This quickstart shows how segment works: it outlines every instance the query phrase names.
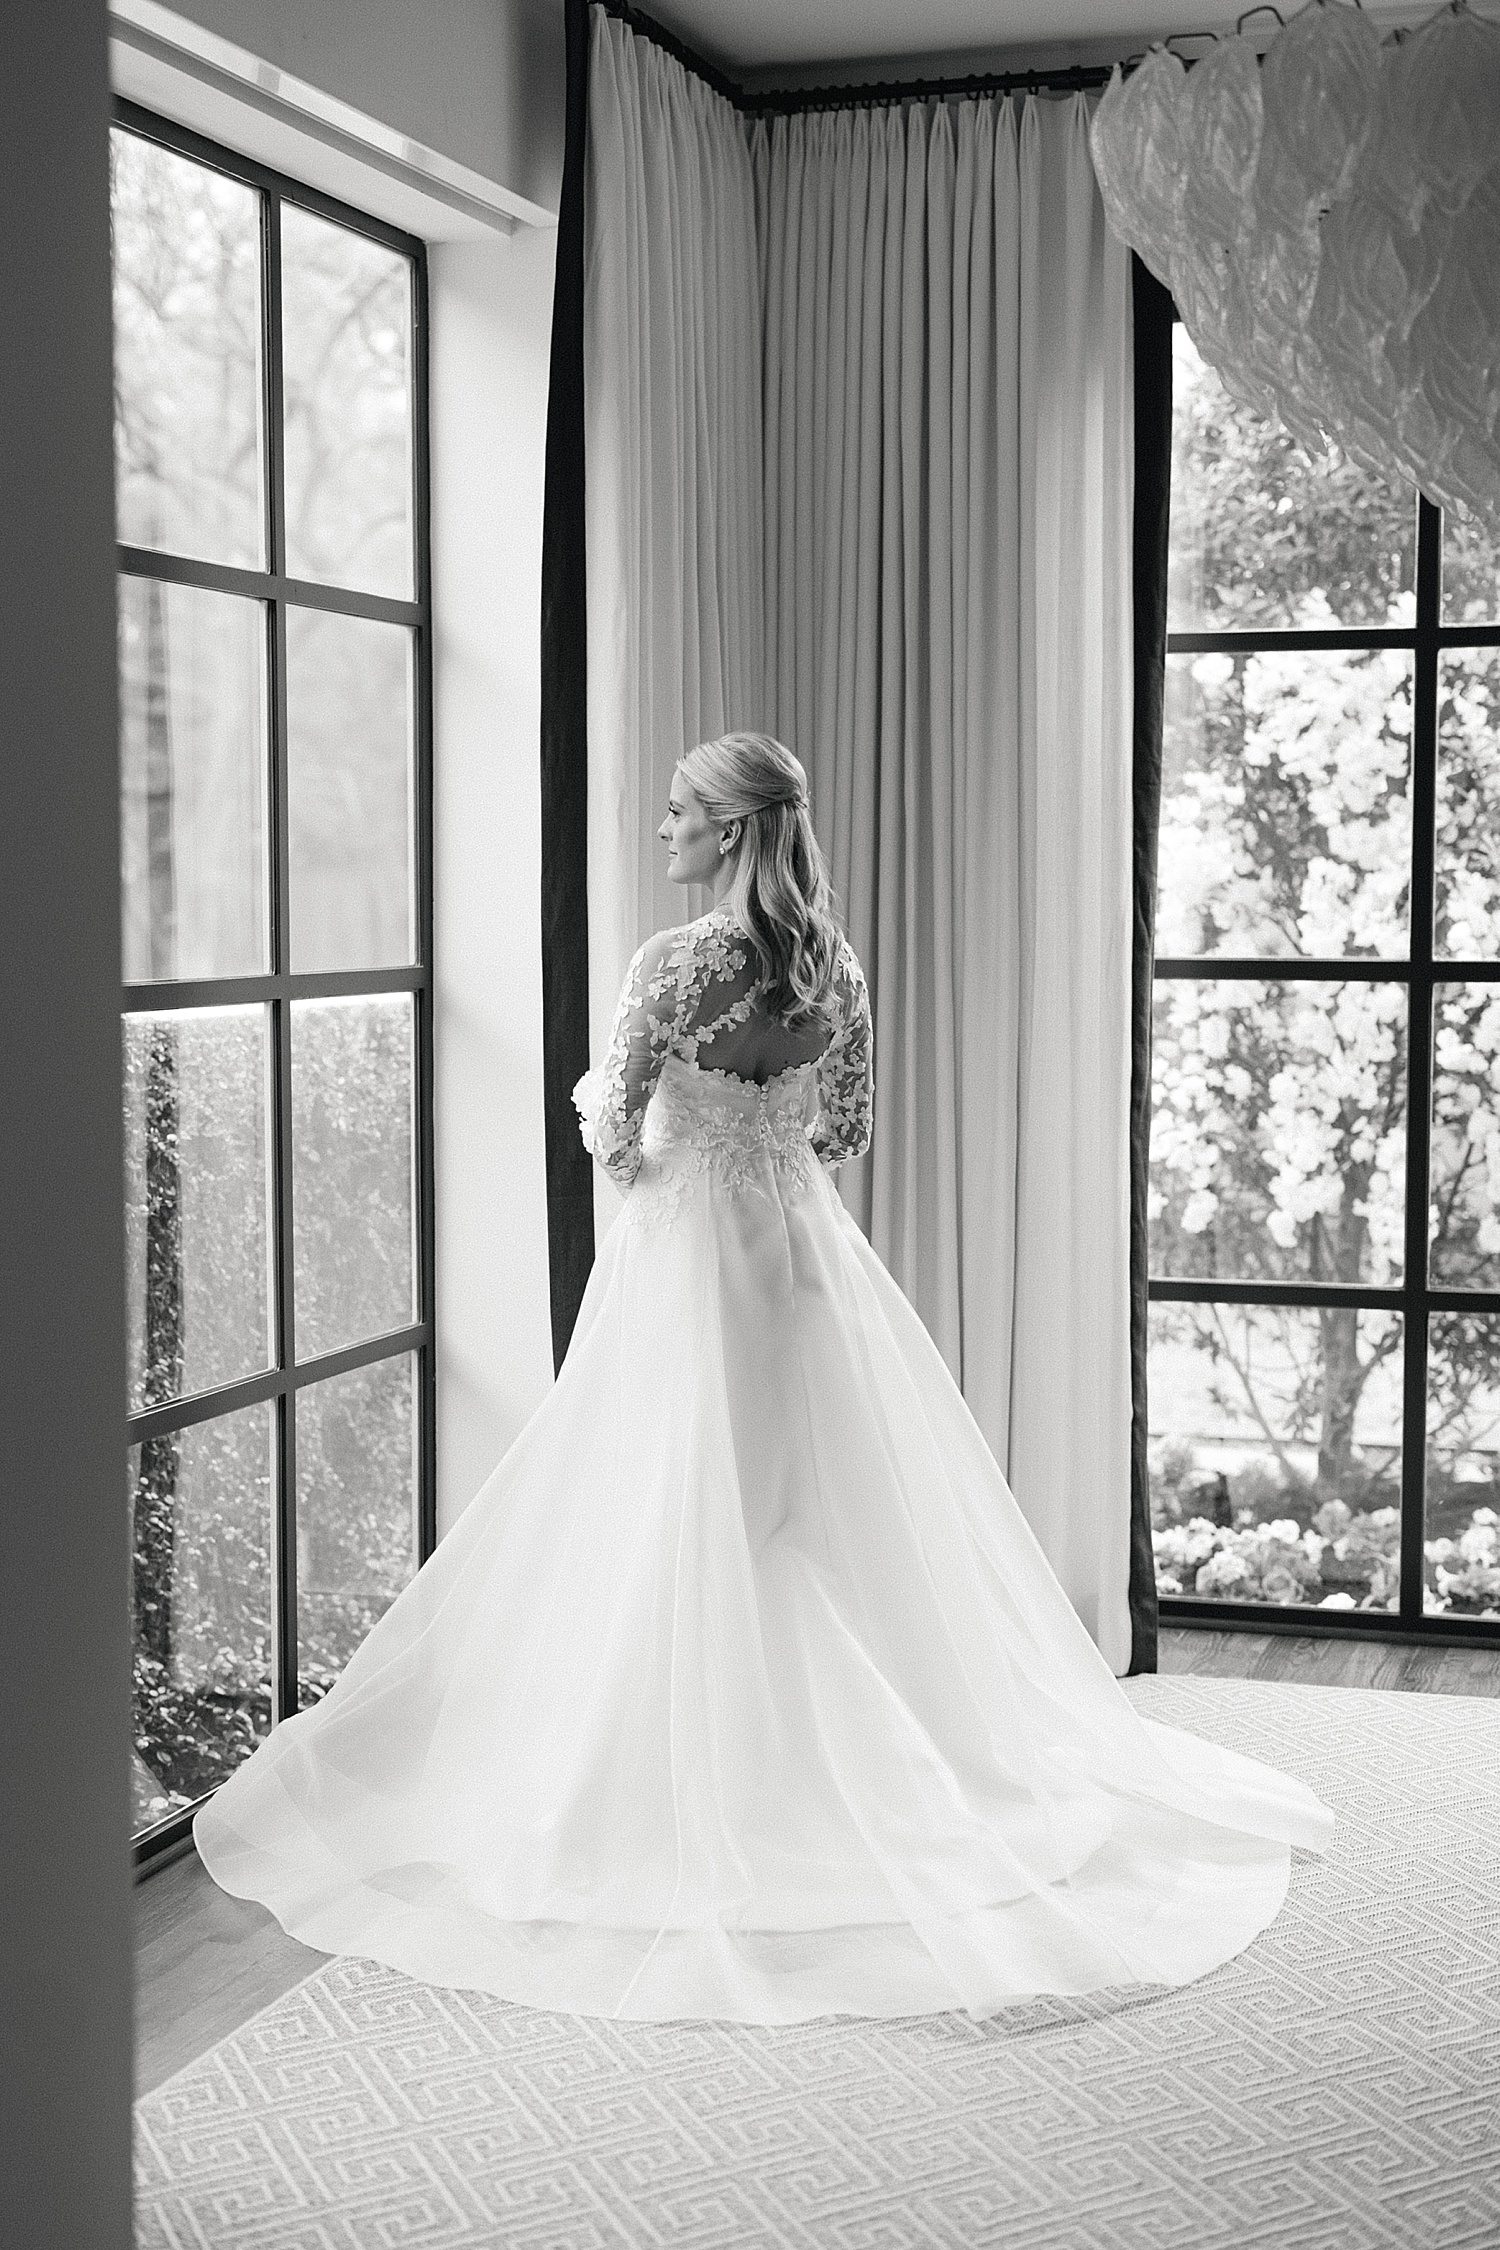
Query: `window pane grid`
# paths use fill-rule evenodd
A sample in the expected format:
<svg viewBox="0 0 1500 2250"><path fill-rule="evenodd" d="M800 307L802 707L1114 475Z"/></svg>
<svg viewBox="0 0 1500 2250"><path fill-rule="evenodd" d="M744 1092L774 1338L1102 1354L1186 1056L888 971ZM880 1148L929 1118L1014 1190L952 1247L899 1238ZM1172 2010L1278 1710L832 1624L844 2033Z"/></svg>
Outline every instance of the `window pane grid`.
<svg viewBox="0 0 1500 2250"><path fill-rule="evenodd" d="M1418 643L1417 627L1333 629L1287 628L1263 631L1221 632L1176 629L1169 631L1166 643L1168 653L1245 652L1305 649L1309 650L1414 649ZM1422 637L1440 649L1500 646L1500 625L1448 625L1436 625Z"/></svg>
<svg viewBox="0 0 1500 2250"><path fill-rule="evenodd" d="M1500 1639L1500 1555L1494 1507L1477 1509L1471 1534L1462 1528L1466 1492L1500 1499L1499 1287L1453 1287L1461 1271L1489 1284L1500 1245L1500 1198L1468 1185L1457 1247L1443 1248L1442 1219L1429 1191L1443 1188L1449 1224L1477 1128L1492 1166L1500 1166L1500 1123L1489 1118L1482 1089L1497 1021L1487 994L1500 979L1500 959L1435 953L1439 680L1445 653L1500 646L1494 606L1469 603L1463 624L1441 614L1445 527L1438 510L1421 500L1416 507L1415 565L1407 615L1382 626L1363 624L1167 631L1166 654L1177 657L1316 656L1382 650L1409 652L1411 667L1408 929L1403 947L1386 955L1163 953L1152 962L1155 994L1221 981L1279 987L1334 982L1404 989L1406 1024L1402 1247L1390 1285L1154 1273L1147 1285L1153 1320L1396 1320L1380 1359L1399 1358L1399 1428L1377 1479L1389 1504L1399 1475L1399 1503L1354 1512L1324 1502L1316 1535L1287 1543L1297 1524L1259 1522L1258 1537L1196 1554L1205 1534L1157 1528L1158 1576L1164 1604L1181 1617L1299 1628L1316 1615L1320 1630L1398 1630L1421 1637ZM1339 1420L1338 1382L1325 1374L1320 1385L1325 1429ZM1495 814L1475 801L1473 779L1461 811L1472 836ZM1449 1437L1452 1471L1424 1437L1435 1418ZM1465 899L1481 901L1476 929L1485 931L1486 876L1472 876ZM1446 1137L1435 1145L1434 1100L1446 1097ZM1153 1502L1169 1454L1169 1440L1152 1463ZM1330 1609L1324 1589L1350 1585L1361 1601L1336 1592ZM1221 1471L1218 1521L1230 1521ZM1199 568L1197 598L1214 574ZM1444 1408L1432 1386L1449 1385ZM1153 1100L1153 1138L1162 1116Z"/></svg>
<svg viewBox="0 0 1500 2250"><path fill-rule="evenodd" d="M398 967L360 971L312 971L279 976L274 973L230 978L182 980L124 986L121 1006L126 1013L191 1006L232 1005L285 997L294 1001L346 995L416 992L426 988L427 979L424 965L417 963Z"/></svg>
<svg viewBox="0 0 1500 2250"><path fill-rule="evenodd" d="M301 580L270 571L215 564L161 550L121 546L117 551L118 568L123 576L202 586L255 599L277 598L302 608L416 625L424 614L421 602L327 583Z"/></svg>
<svg viewBox="0 0 1500 2250"><path fill-rule="evenodd" d="M431 1324L422 1321L363 1340L357 1345L307 1358L291 1369L276 1368L154 1408L143 1409L127 1415L127 1435L130 1443L187 1427L290 1392L384 1358L428 1347L432 1338ZM1472 1309L1472 1302L1466 1295L1461 1309Z"/></svg>
<svg viewBox="0 0 1500 2250"><path fill-rule="evenodd" d="M1153 965L1156 977L1226 977L1325 980L1331 977L1418 985L1424 981L1431 985L1460 979L1464 981L1500 981L1500 961L1446 957L1436 964L1407 963L1395 959L1290 955L1252 957L1215 955L1157 957Z"/></svg>
<svg viewBox="0 0 1500 2250"><path fill-rule="evenodd" d="M152 1023L209 1021L208 1010L251 1012L264 1027L263 1202L266 1229L260 1270L266 1275L262 1365L240 1373L210 1361L211 1382L173 1397L161 1367L148 1394L133 1400L126 1427L142 1499L136 1504L138 1652L148 1625L152 1671L147 1706L170 1716L178 1740L193 1728L194 1696L227 1694L234 1683L202 1675L174 1689L162 1669L173 1601L197 1598L179 1569L165 1581L161 1599L142 1598L150 1574L172 1569L173 1541L165 1532L180 1461L200 1460L223 1463L230 1459L216 1433L254 1423L264 1436L267 1514L262 1554L266 1583L259 1654L248 1656L244 1679L263 1699L246 1720L223 1731L218 1763L209 1754L155 1785L138 1749L138 1857L168 1845L190 1820L193 1804L246 1754L267 1724L293 1714L308 1692L308 1666L298 1646L298 1572L315 1552L326 1585L310 1611L320 1641L313 1653L313 1689L321 1693L350 1648L400 1581L430 1553L435 1537L432 1292L430 745L431 720L425 346L425 267L421 244L399 232L118 100L114 108L118 144L148 152L142 162L181 166L171 177L191 185L205 173L234 182L236 195L218 198L236 211L242 232L246 195L253 201L259 270L255 293L259 326L254 343L254 378L259 414L253 486L258 489L260 520L247 553L246 489L237 501L241 527L229 552L209 537L176 537L160 511L150 521L155 545L137 545L138 531L117 551L121 579L161 607L151 588L181 589L171 599L254 602L264 621L263 747L260 755L262 964L231 959L222 974L199 940L191 960L214 973L193 977L155 945L149 958L164 974L123 986L124 1026L137 1025L136 1045L145 1063L162 1043ZM349 1023L378 1020L378 1011L400 1010L407 1056L402 1115L384 1127L386 1154L377 1157L373 1143L361 1162L408 1175L391 1218L404 1243L386 1248L397 1290L355 1292L339 1333L297 1335L298 1257L306 1264L309 1246L296 1234L297 1166L293 1030L296 1009L329 1010ZM331 910L326 899L328 878L308 856L308 796L304 767L301 853L304 943L315 947L313 959L299 967L294 893L297 804L289 752L289 644L293 633L311 631L322 618L325 631L403 635L405 683L400 713L373 712L390 733L381 777L350 768L350 784L363 790L360 823L379 838L378 859L334 870L336 895ZM297 412L342 435L344 416L364 417L365 440L386 460L385 483L375 501L393 527L373 534L385 559L353 570L354 583L340 583L338 509L366 504L367 477L346 478L344 492L319 493L314 550L323 574L312 580L287 569L285 372L289 345L283 322L294 315L283 288L283 214L294 211L300 240L316 249L314 286L301 285L297 318L318 320L324 310L323 265L343 261L363 284L379 269L388 303L384 325L358 324L353 351L344 346L344 388L337 400L320 399L308 390L307 328L300 340L304 376ZM359 1526L341 1532L338 1510L350 1508L359 1481L339 1467L339 1447L360 1424L348 1422L352 1402L364 1397L387 1400L360 1441L385 1463L380 1568L369 1582L353 1579ZM327 1091L315 1074L304 1083L304 1106L323 1104L321 1159L325 1203L343 1162L342 1115L330 1117ZM316 786L324 793L345 787L339 767L339 698L324 696ZM227 1486L215 1498L210 1480L183 1557L200 1576L212 1546L212 1507L232 1507ZM397 385L372 412L362 387L383 353ZM316 1499L318 1516L300 1537L296 1506L299 1481ZM298 1418L320 1432L317 1455L298 1465ZM217 466L211 424L197 456L211 477ZM212 1194L205 1205L200 1191L195 1221L199 1233L216 1217ZM400 806L376 803L384 779L401 799ZM149 1090L155 1113L161 1108L160 1066ZM316 935L332 910L336 937ZM357 531L356 540L372 553L369 531ZM153 896L158 905L169 896L158 882ZM205 1742L221 1740L205 1719ZM130 535L140 509L121 526ZM174 1692L184 1707L166 1711ZM308 891L308 867L314 867L315 890ZM403 1535L409 1563L399 1564ZM203 188L209 203L220 192Z"/></svg>

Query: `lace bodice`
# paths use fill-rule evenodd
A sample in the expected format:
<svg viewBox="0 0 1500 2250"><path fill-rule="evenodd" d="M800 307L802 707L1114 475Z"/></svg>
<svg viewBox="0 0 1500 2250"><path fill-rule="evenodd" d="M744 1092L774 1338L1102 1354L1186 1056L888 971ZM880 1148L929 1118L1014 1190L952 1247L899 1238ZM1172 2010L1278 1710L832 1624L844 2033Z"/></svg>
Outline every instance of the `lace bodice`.
<svg viewBox="0 0 1500 2250"><path fill-rule="evenodd" d="M628 1190L653 1146L691 1143L734 1176L747 1176L762 1148L793 1171L811 1155L830 1168L865 1152L871 1138L873 1107L872 1029L868 994L861 967L846 937L841 935L832 991L836 1023L822 1050L763 1079L700 1062L698 1053L733 1048L735 1031L754 1020L765 979L746 972L756 961L754 947L730 911L715 908L695 921L650 937L634 954L622 986L605 1059L573 1088L585 1146L616 1184ZM806 1117L809 1082L816 1088L819 1115L810 1125ZM652 1131L646 1131L647 1110L660 1087Z"/></svg>

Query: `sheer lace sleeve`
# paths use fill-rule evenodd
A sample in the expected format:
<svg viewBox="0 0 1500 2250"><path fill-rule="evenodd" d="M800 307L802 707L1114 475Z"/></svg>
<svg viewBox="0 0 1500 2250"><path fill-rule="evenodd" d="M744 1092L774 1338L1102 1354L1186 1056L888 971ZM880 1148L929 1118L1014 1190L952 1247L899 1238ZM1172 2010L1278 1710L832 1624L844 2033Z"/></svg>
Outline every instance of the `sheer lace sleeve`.
<svg viewBox="0 0 1500 2250"><path fill-rule="evenodd" d="M671 1043L676 1019L676 979L666 968L675 930L649 937L632 957L618 1000L605 1060L580 1078L572 1091L585 1147L620 1188L629 1189L641 1162L640 1139L645 1110Z"/></svg>
<svg viewBox="0 0 1500 2250"><path fill-rule="evenodd" d="M834 981L841 1017L832 1040L818 1061L816 1074L820 1114L810 1136L815 1153L830 1169L868 1150L873 1130L873 1037L869 998L863 971L847 939L843 939Z"/></svg>

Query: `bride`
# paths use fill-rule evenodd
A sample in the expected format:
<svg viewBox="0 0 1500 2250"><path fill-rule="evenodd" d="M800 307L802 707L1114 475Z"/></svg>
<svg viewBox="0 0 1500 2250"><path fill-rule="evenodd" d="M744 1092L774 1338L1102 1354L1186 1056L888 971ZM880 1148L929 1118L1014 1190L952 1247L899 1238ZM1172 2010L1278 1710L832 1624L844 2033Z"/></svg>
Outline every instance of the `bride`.
<svg viewBox="0 0 1500 2250"><path fill-rule="evenodd" d="M738 733L698 746L680 760L661 833L674 882L713 886L709 912L648 939L631 959L604 1059L574 1089L586 1146L627 1198L600 1245L556 1383L429 1561L374 1627L324 1701L282 1723L195 1817L196 1847L219 1885L264 1904L307 1945L534 2006L609 2017L777 2022L963 2009L977 2019L1033 1995L1187 1983L1242 1950L1281 1908L1293 1846L1323 1850L1333 1817L1303 1783L1137 1714L1061 1590L935 1344L837 1194L833 1174L872 1137L873 1041L864 975L835 918L800 761L768 736Z"/></svg>

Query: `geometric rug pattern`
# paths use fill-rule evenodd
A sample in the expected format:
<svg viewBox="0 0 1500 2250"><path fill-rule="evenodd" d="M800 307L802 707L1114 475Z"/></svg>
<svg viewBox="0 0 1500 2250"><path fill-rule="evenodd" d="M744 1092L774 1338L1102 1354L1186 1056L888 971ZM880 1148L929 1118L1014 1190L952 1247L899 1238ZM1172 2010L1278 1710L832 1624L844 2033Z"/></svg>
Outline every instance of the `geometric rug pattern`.
<svg viewBox="0 0 1500 2250"><path fill-rule="evenodd" d="M1295 1858L1284 1912L1245 1954L1180 1991L1029 2002L979 2024L958 2013L879 2022L833 2019L790 2027L611 2023L426 1986L373 1963L336 1958L137 2104L137 2244L151 2250L743 2250L1414 2250L1496 2250L1500 2243L1500 1701L1183 1676L1144 1676L1124 1684L1137 1709L1303 1775L1340 1817L1327 1858Z"/></svg>

